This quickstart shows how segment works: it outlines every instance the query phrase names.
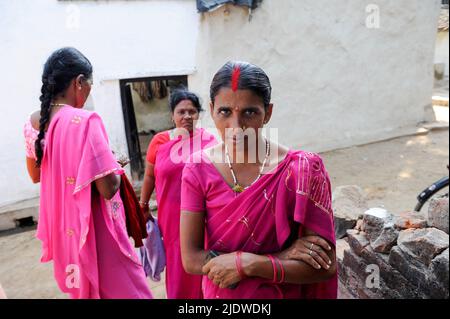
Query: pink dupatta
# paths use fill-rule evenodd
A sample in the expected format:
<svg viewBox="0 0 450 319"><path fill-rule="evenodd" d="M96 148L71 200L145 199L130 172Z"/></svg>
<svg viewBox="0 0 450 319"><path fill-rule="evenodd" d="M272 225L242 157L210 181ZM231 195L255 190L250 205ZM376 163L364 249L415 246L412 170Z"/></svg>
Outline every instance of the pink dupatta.
<svg viewBox="0 0 450 319"><path fill-rule="evenodd" d="M214 215L206 217L206 248L224 252L244 251L259 254L275 253L287 248L305 227L317 233L335 246L335 238L333 216L331 205L331 187L328 175L319 156L315 154L301 151L290 151L287 156L271 174L267 174L249 188L223 207ZM270 280L265 280L258 278L250 278L242 280L236 289L220 289L205 276L203 280L203 287L205 298L259 299L298 298L306 298L333 299L337 297L337 273L333 278L325 282L307 285L279 284L272 284Z"/></svg>
<svg viewBox="0 0 450 319"><path fill-rule="evenodd" d="M103 219L113 239L110 244L113 250L119 249L128 262L128 274L135 270L138 275L143 271L126 233L124 209L119 192L109 201L102 198L93 204L94 196L91 183L100 178L112 173L120 174L124 173L109 148L107 135L100 117L95 113L66 106L55 115L50 124L45 137L45 147L41 170L41 187L40 210L37 236L42 242L42 262L54 261L54 274L59 287L64 293L69 293L72 298L101 298L99 276L100 272L97 255L96 232L94 226L94 217ZM137 295L152 297L148 289L141 284L142 289ZM110 278L122 283L119 278Z"/></svg>

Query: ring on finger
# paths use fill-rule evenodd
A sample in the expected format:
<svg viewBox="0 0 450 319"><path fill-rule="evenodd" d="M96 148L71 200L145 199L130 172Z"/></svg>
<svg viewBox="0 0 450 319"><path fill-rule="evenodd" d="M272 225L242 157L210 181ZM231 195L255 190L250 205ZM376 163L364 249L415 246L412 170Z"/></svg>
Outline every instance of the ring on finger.
<svg viewBox="0 0 450 319"><path fill-rule="evenodd" d="M311 257L313 253L313 250L310 249L309 254Z"/></svg>
<svg viewBox="0 0 450 319"><path fill-rule="evenodd" d="M310 250L313 250L314 243L311 243Z"/></svg>

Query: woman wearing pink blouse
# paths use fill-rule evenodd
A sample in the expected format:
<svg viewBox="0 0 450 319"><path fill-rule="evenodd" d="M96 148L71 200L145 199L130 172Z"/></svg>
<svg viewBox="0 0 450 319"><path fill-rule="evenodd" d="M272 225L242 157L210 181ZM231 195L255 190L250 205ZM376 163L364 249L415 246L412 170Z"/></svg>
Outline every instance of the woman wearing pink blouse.
<svg viewBox="0 0 450 319"><path fill-rule="evenodd" d="M46 61L42 78L41 99L41 110L31 115L30 120L24 127L27 155L27 166L30 176L34 182L41 182L40 207L37 236L42 242L42 262L53 261L55 278L60 289L72 298L152 298L142 266L127 235L123 203L118 190L120 185L120 174L124 173L110 149L106 132L101 119L96 113L81 109L90 93L92 82L92 67L87 58L74 48L63 48L54 52Z"/></svg>

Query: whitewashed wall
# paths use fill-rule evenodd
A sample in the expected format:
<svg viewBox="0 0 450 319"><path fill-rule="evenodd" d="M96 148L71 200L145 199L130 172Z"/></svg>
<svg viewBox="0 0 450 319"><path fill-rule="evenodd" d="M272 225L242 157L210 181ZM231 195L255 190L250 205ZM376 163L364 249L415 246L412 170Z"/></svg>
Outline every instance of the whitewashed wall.
<svg viewBox="0 0 450 319"><path fill-rule="evenodd" d="M447 77L449 76L449 33L450 32L447 31L443 32L438 32L436 43L435 62L436 63L444 63L445 67L444 76Z"/></svg>
<svg viewBox="0 0 450 319"><path fill-rule="evenodd" d="M190 85L206 99L209 85L213 75L226 61L232 59L249 61L260 66L269 74L273 87L274 112L270 126L279 129L280 140L287 145L315 151L320 151L360 144L394 136L424 120L431 103L433 80L433 64L438 15L440 11L440 0L345 0L329 1L323 0L264 0L261 8L254 11L253 19L249 23L247 11L237 7L226 7L204 15L201 23L197 49L197 68L202 71L190 77ZM379 12L379 28L376 28L376 12Z"/></svg>
<svg viewBox="0 0 450 319"><path fill-rule="evenodd" d="M32 197L38 195L38 186L31 184L26 172L22 127L28 115L39 108L39 102L42 68L46 59L53 50L65 46L74 46L84 53L91 61L94 66L94 84L91 103L96 111L103 117L113 148L119 152L127 154L126 143L118 80L124 78L160 75L175 75L192 73L195 67L195 46L199 20L194 1L189 0L109 1L0 0L0 71L4 75L0 77L0 110L3 123L0 127L0 205Z"/></svg>

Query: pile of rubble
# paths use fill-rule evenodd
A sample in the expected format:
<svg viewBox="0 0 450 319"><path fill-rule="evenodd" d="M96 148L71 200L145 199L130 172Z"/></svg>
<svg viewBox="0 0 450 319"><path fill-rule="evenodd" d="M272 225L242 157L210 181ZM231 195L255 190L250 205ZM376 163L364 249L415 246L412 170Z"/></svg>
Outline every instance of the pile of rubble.
<svg viewBox="0 0 450 319"><path fill-rule="evenodd" d="M336 190L334 196L335 224L336 236L346 240L339 240L340 249L343 253L338 255L338 261L340 285L344 285L348 292L355 298L449 298L449 239L448 198L437 198L432 200L429 207L428 216L415 212L407 212L399 214L392 214L381 208L367 209L363 191L358 186L346 186Z"/></svg>

